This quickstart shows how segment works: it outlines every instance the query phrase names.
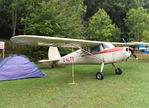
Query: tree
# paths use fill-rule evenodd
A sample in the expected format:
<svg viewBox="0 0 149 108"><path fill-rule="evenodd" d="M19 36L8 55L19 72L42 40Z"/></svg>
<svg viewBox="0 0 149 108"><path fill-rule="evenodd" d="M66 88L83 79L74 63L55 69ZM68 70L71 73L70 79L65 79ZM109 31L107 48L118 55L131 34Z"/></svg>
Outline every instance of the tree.
<svg viewBox="0 0 149 108"><path fill-rule="evenodd" d="M124 40L127 40L128 34L127 35L128 29L125 24L124 19L125 17L126 19L126 14L130 9L135 8L135 9L142 6L143 7L148 8L149 10L149 1L147 0L84 0L84 4L87 5L87 11L85 15L85 18L83 19L87 20L97 12L99 8L103 8L108 14L109 15L111 20L112 20L112 23L116 24L121 30L122 31L121 35L121 39L124 38L126 39Z"/></svg>
<svg viewBox="0 0 149 108"><path fill-rule="evenodd" d="M12 1L6 0L1 0L0 3L1 6L0 7L2 8L0 13L3 13L4 15L7 14L5 15L10 17L6 17L2 20L5 21L3 22L8 21L6 22L10 24L7 24L7 27L11 29L12 33L11 35L14 36L16 33L16 29L18 20L18 16L19 18L22 14L21 15L21 10L24 10L22 8L25 6L23 5L25 1L26 0L10 0Z"/></svg>
<svg viewBox="0 0 149 108"><path fill-rule="evenodd" d="M34 9L29 15L28 17L22 19L22 21L25 26L25 30L27 34L34 34L52 36L67 37L78 38L83 35L83 25L82 16L84 13L85 9L83 6L83 2L82 4L81 0L70 0L66 1L58 0L51 0L49 1L42 1L42 2L38 4L38 8Z"/></svg>
<svg viewBox="0 0 149 108"><path fill-rule="evenodd" d="M28 0L30 1L26 0L13 0L12 4L10 6L10 13L12 17L12 35L13 37L16 33L17 32L21 32L21 35L24 31L24 26L21 22L21 19L27 17L30 13L31 12L35 9L36 9L36 7L38 4L39 3L45 0L35 0L37 1L33 0Z"/></svg>
<svg viewBox="0 0 149 108"><path fill-rule="evenodd" d="M38 2L34 5L30 7L32 8L27 8L27 9L29 12L26 16L21 18L21 24L25 26L24 33L26 34L39 35L52 36L56 37L56 36L60 37L79 38L83 38L83 29L84 31L83 22L83 18L82 18L85 12L85 8L83 5L83 4L82 0L41 0L41 2ZM33 47L29 49L30 50L35 53L32 53L33 56L34 54L34 58L37 58L42 55L43 57L43 53L46 52L47 52L47 48L44 49L40 47L36 47L36 48ZM63 52L63 54L67 51L63 51L61 47L62 54ZM46 56L48 56L44 54L44 58ZM26 51L28 54L29 52L28 50L28 52ZM38 48L38 52L37 50Z"/></svg>
<svg viewBox="0 0 149 108"><path fill-rule="evenodd" d="M136 9L130 9L128 12L126 17L125 22L129 30L129 35L131 39L131 40L140 41L142 40L142 36L141 38L142 33L146 30L149 30L149 14L147 13L147 9L142 8L144 7L140 7Z"/></svg>
<svg viewBox="0 0 149 108"><path fill-rule="evenodd" d="M104 9L99 9L99 11L93 16L89 19L89 22L86 33L88 39L96 40L105 41L115 41L117 40L118 42L120 35L120 29L115 26L110 19L110 18L107 13L106 13Z"/></svg>
<svg viewBox="0 0 149 108"><path fill-rule="evenodd" d="M0 25L0 35L4 36L8 36L9 34L9 38L10 37L17 34L23 34L23 31L24 25L21 24L21 18L24 18L29 15L27 14L30 13L39 2L43 0L28 0L30 1L26 0L0 0L0 17L1 15L0 20L1 20Z"/></svg>
<svg viewBox="0 0 149 108"><path fill-rule="evenodd" d="M138 7L143 7L145 5L144 0L134 0L134 2L137 8Z"/></svg>
<svg viewBox="0 0 149 108"><path fill-rule="evenodd" d="M145 30L145 32L144 30L141 36L142 36L142 41L145 42L149 42L149 30Z"/></svg>
<svg viewBox="0 0 149 108"><path fill-rule="evenodd" d="M10 4L13 2L10 0L0 0L0 32L1 38L5 38L7 35L11 35L11 29L12 29L11 25L11 21L10 8Z"/></svg>

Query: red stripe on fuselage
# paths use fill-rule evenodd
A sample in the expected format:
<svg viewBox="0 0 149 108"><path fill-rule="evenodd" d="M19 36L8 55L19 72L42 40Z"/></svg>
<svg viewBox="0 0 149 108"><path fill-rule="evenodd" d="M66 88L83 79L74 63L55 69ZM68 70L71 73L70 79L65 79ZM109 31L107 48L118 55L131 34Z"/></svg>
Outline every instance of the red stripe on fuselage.
<svg viewBox="0 0 149 108"><path fill-rule="evenodd" d="M103 51L89 54L85 55L81 55L82 57L87 56L100 54L113 52L122 51L124 47L117 47L113 48L110 48Z"/></svg>

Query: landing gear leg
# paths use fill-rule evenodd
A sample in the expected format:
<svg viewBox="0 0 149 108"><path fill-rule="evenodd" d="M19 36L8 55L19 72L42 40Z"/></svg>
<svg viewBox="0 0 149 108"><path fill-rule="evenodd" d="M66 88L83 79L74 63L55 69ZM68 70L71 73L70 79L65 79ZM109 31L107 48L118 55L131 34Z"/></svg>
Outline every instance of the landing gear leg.
<svg viewBox="0 0 149 108"><path fill-rule="evenodd" d="M112 65L115 69L115 74L120 75L122 74L122 70L119 68L117 68L113 63Z"/></svg>
<svg viewBox="0 0 149 108"><path fill-rule="evenodd" d="M104 79L103 70L104 66L104 62L103 64L102 62L100 72L97 72L96 75L96 79L100 80Z"/></svg>

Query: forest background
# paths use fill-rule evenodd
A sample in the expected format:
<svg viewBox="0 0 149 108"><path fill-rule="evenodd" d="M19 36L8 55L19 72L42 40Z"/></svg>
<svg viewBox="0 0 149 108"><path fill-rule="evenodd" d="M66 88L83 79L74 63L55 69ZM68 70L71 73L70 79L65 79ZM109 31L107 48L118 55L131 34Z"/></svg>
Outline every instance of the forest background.
<svg viewBox="0 0 149 108"><path fill-rule="evenodd" d="M117 42L132 41L140 41L149 42L149 0L0 0L0 38L8 39L12 37L12 36L25 34L51 36L58 37L73 38L94 40L101 41L113 41ZM47 58L47 53L48 47L23 46L13 45L9 42L7 42L7 53L11 50L13 51L10 53L15 53L24 54L30 57L34 60L40 59ZM63 55L70 51L61 48L61 54Z"/></svg>

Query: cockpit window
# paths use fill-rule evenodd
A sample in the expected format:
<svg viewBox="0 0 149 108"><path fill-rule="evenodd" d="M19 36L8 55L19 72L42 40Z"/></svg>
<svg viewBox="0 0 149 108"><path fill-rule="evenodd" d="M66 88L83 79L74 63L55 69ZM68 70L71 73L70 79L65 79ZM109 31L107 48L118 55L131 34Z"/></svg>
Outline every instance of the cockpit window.
<svg viewBox="0 0 149 108"><path fill-rule="evenodd" d="M95 53L100 51L100 46L99 45L97 46L91 47L91 53Z"/></svg>
<svg viewBox="0 0 149 108"><path fill-rule="evenodd" d="M95 53L102 51L105 49L110 48L114 48L115 46L110 43L106 42L103 43L95 46L85 47L83 48L82 53L82 54Z"/></svg>
<svg viewBox="0 0 149 108"><path fill-rule="evenodd" d="M109 48L114 48L115 46L110 43L106 42L108 43L102 43L102 45L104 49Z"/></svg>
<svg viewBox="0 0 149 108"><path fill-rule="evenodd" d="M97 46L88 47L84 47L83 49L83 53L81 54L84 54L88 52L89 53L96 53L101 51L101 47L100 49L101 45L97 45Z"/></svg>

